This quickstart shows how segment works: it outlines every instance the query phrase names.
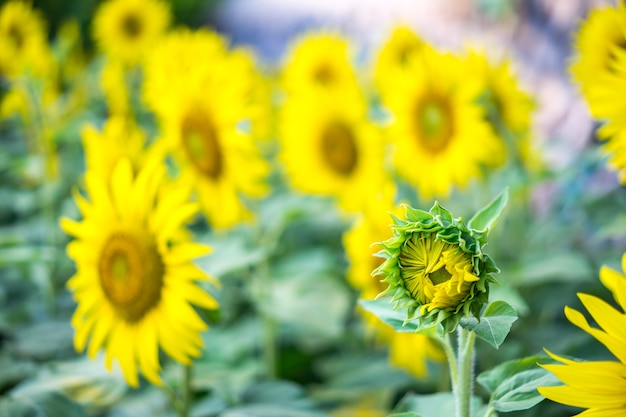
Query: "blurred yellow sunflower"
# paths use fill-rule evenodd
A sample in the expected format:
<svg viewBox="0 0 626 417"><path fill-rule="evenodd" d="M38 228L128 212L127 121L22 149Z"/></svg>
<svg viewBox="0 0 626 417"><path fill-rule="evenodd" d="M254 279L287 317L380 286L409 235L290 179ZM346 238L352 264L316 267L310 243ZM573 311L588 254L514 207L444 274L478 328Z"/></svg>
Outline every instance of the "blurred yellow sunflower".
<svg viewBox="0 0 626 417"><path fill-rule="evenodd" d="M251 135L251 129L244 129L241 125L251 114L250 86L245 78L249 75L249 68L239 55L233 55L226 50L222 39L216 34L206 31L181 31L171 34L154 52L147 65L144 97L147 103L156 113L163 132L161 149L172 155L178 169L177 183L189 185L195 190L201 206L211 225L218 229L224 229L251 218L251 214L244 204L243 198L261 198L267 191L265 179L270 167L262 157ZM172 73L178 74L174 81L169 77ZM202 57L210 58L204 63Z"/></svg>
<svg viewBox="0 0 626 417"><path fill-rule="evenodd" d="M569 321L601 342L619 361L573 361L548 352L550 356L562 364L540 365L551 372L565 384L564 386L548 387L540 387L539 392L548 399L563 404L587 409L577 416L614 417L626 415L626 404L624 400L626 393L626 325L626 276L603 265L600 271L600 279L603 285L610 290L619 306L619 310L597 297L582 293L578 294L580 300L599 328L592 327L582 313L570 307L565 307L565 314ZM626 270L626 253L622 258L622 270Z"/></svg>
<svg viewBox="0 0 626 417"><path fill-rule="evenodd" d="M400 217L402 210L401 206L394 204L395 186L390 182L380 188L381 193L372 199L353 225L343 236L343 242L348 262L348 268L346 272L347 280L360 294L361 299L372 300L387 287L378 278L372 276L372 271L382 264L385 259L374 256L379 249L370 243L390 238L392 233L389 227L391 220L390 213ZM362 312L369 331L373 333L374 337L389 346L389 357L391 364L399 368L404 369L416 377L421 378L427 375L427 360L440 361L445 360L445 355L436 342L427 335L395 332L393 328L380 321L375 315L367 312Z"/></svg>
<svg viewBox="0 0 626 417"><path fill-rule="evenodd" d="M323 196L330 196L336 198L340 207L347 212L358 212L377 189L384 179L384 145L377 129L368 119L365 99L352 93L346 95L320 93L293 97L284 104L280 118L280 142L281 146L279 158L283 165L289 181L294 188L303 192Z"/></svg>
<svg viewBox="0 0 626 417"><path fill-rule="evenodd" d="M489 61L485 53L474 50L469 53L468 62L469 71L481 84L482 97L481 104L486 106L488 118L494 124L495 130L500 136L512 155L517 155L523 163L532 163L534 158L531 152L531 118L535 105L530 95L521 89L519 81L514 75L511 66L511 61L504 60L494 64Z"/></svg>
<svg viewBox="0 0 626 417"><path fill-rule="evenodd" d="M217 302L200 287L196 281L212 279L192 263L192 259L208 254L210 247L189 241L175 240L171 238L198 210L197 204L187 202L189 192L181 188L175 192L157 197L157 191L165 174L165 165L154 159L135 175L129 159L122 159L115 167L111 177L105 178L94 171L87 171L85 178L88 200L77 192L74 198L84 218L79 222L64 217L60 222L64 231L75 238L67 247L67 254L76 262L77 272L66 284L78 304L71 321L75 331L74 343L77 351L86 350L92 359L100 349L106 350L106 367L111 369L113 359L117 360L129 385L138 387L138 369L153 384L161 385L159 357L159 347L179 363L187 364L201 353L202 341L200 333L208 328L191 304L208 309L217 309Z"/></svg>
<svg viewBox="0 0 626 417"><path fill-rule="evenodd" d="M385 104L394 116L388 133L395 146L395 164L399 175L416 187L420 197L428 199L434 196L447 196L453 186L464 187L470 180L481 177L483 166L496 167L505 161L505 148L486 119L484 110L476 103L480 86L477 80L467 77L459 70L464 67L463 62L457 57L430 49L422 49L422 59L413 61L412 68L402 80L402 87L389 92L385 97Z"/></svg>
<svg viewBox="0 0 626 417"><path fill-rule="evenodd" d="M376 57L374 65L374 81L381 95L386 95L388 91L392 91L402 87L398 85L406 75L406 72L411 69L410 61L417 59L421 56L420 51L425 48L431 48L431 46L421 38L408 26L397 26L393 31L390 37L385 42L380 49Z"/></svg>
<svg viewBox="0 0 626 417"><path fill-rule="evenodd" d="M308 33L295 40L290 47L289 53L283 65L282 78L282 86L288 94L314 91L319 90L349 90L354 91L358 90L358 83L352 62L348 41L340 35L329 33Z"/></svg>
<svg viewBox="0 0 626 417"><path fill-rule="evenodd" d="M110 178L114 168L118 161L123 158L128 158L133 168L133 173L137 173L142 166L145 158L146 137L143 131L130 119L120 116L111 116L105 123L100 132L95 126L89 124L83 127L81 134L85 156L85 163L87 170L93 171L103 178Z"/></svg>
<svg viewBox="0 0 626 417"><path fill-rule="evenodd" d="M119 60L127 64L136 64L140 62L167 29L170 21L170 12L168 3L160 0L108 0L99 6L94 17L93 26L93 36L96 43L101 50L112 59Z"/></svg>
<svg viewBox="0 0 626 417"><path fill-rule="evenodd" d="M617 6L607 5L593 9L581 24L575 39L575 48L576 52L572 59L570 66L571 73L588 103L592 114L596 117L604 117L596 108L597 105L603 106L602 101L594 100L592 90L603 83L603 77L614 70L614 64L616 54L626 49L626 6L622 1L618 1Z"/></svg>
<svg viewBox="0 0 626 417"><path fill-rule="evenodd" d="M12 0L5 3L0 9L0 74L9 77L15 77L27 71L36 76L48 75L54 66L51 53L48 46L45 21L37 11L32 9L30 3L18 0Z"/></svg>

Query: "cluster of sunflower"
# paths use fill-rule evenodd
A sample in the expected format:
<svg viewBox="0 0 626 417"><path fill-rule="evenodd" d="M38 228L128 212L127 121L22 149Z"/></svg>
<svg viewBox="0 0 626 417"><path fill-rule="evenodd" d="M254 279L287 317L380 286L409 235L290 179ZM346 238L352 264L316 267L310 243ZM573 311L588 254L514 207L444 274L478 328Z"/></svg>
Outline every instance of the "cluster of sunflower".
<svg viewBox="0 0 626 417"><path fill-rule="evenodd" d="M397 28L374 57L370 77L357 70L353 45L339 34L327 32L308 34L296 40L275 76L262 74L252 52L244 48L232 48L222 36L208 29L170 28L171 12L162 0L109 0L101 4L93 20L92 32L97 48L98 84L107 109L101 123L89 123L81 130L86 169L73 196L83 220L61 219L61 226L74 240L67 245L67 253L76 263L76 273L67 284L78 304L73 319L76 349L93 357L104 348L108 367L117 359L130 386L139 385L138 370L153 384L161 384L158 348L185 365L201 353L201 333L207 326L192 305L206 309L218 309L217 301L197 282L214 280L192 262L211 248L193 241L193 234L183 227L201 217L210 230L220 233L255 219L254 202L270 194L271 170L275 170L293 192L335 200L339 211L352 222L343 239L349 264L347 280L365 298L373 298L386 288L370 272L385 266L372 243L392 238L388 225L390 212L400 216L402 202L420 202L460 191L508 163L527 168L534 163L531 148L531 114L534 100L521 88L508 61L494 63L480 50L452 53L434 47L407 27ZM451 312L450 327L458 323L459 304L484 291L488 275L498 269L482 256L479 235L460 252L452 249L466 238L464 228L438 211L432 228L419 231L407 248L417 276L429 276L430 287L418 281L407 290L432 312ZM8 88L2 100L3 116L18 110L27 116L35 113L18 105L26 97L19 88L23 76L41 80L52 101L56 100L57 72L67 72L50 57L42 18L24 2L12 0L0 8L0 72ZM426 359L443 360L444 354L424 334L396 333L369 315L365 318L378 337L389 344L392 362L421 377L426 371ZM450 232L451 223L458 234L443 241L432 241L432 231ZM460 312L477 312L483 302ZM406 224L399 220L395 231L400 234ZM424 213L406 211L409 219ZM45 97L38 108L48 108Z"/></svg>

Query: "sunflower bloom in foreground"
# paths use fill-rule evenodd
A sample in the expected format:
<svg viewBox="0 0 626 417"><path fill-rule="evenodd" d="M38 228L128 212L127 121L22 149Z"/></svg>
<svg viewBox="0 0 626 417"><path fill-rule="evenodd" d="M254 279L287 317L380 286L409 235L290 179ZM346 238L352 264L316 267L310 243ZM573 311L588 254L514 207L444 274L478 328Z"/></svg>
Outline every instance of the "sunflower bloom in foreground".
<svg viewBox="0 0 626 417"><path fill-rule="evenodd" d="M569 321L601 342L619 361L595 361L583 362L570 360L548 352L559 364L541 366L551 372L565 384L564 386L548 387L540 387L539 392L550 400L567 405L587 409L577 416L613 417L626 416L626 276L603 265L600 271L600 279L603 285L610 290L620 308L616 309L604 301L594 296L582 293L578 294L580 300L599 328L592 327L582 313L570 307L565 307L565 314ZM626 271L626 253L622 258L622 269Z"/></svg>
<svg viewBox="0 0 626 417"><path fill-rule="evenodd" d="M445 331L453 331L461 318L470 314L478 317L482 307L488 300L488 282L496 282L492 275L499 271L494 262L482 249L486 242L487 229L479 231L466 226L460 218L453 218L450 213L437 203L427 212L406 206L404 219L395 217L391 228L394 236L379 243L381 249L379 255L385 258L383 263L372 272L373 276L381 276L387 287L379 296L390 296L396 308L408 308L407 320L417 320L421 329L441 323Z"/></svg>
<svg viewBox="0 0 626 417"><path fill-rule="evenodd" d="M476 103L480 90L479 81L467 77L460 69L465 64L457 57L426 48L421 50L421 58L410 61L412 66L394 90L383 95L384 105L392 112L393 120L388 133L395 146L395 165L400 176L417 188L420 197L448 196L453 186L464 187L473 179L481 178L484 167L497 167L505 161L505 148L486 119L484 109Z"/></svg>
<svg viewBox="0 0 626 417"><path fill-rule="evenodd" d="M168 3L160 0L108 0L99 6L93 21L93 36L99 48L112 59L131 65L139 63L156 43L165 31L170 21L170 12Z"/></svg>
<svg viewBox="0 0 626 417"><path fill-rule="evenodd" d="M343 241L349 264L347 275L348 282L359 291L361 299L372 300L386 288L377 277L373 277L371 272L379 266L384 259L374 256L378 249L370 244L374 241L380 241L390 237L391 233L389 226L389 212L400 214L400 207L393 204L395 188L391 183L382 188L382 192L379 198L372 199L371 203L354 224L352 228L344 234ZM428 335L397 332L391 327L384 323L371 313L362 311L367 327L373 334L375 338L382 341L389 346L389 358L392 365L406 370L416 377L421 378L427 375L427 360L443 361L446 357L437 343Z"/></svg>
<svg viewBox="0 0 626 417"><path fill-rule="evenodd" d="M111 369L113 359L117 360L129 385L138 387L138 370L153 384L161 384L159 357L159 348L180 363L189 364L192 358L200 355L202 346L200 333L208 328L191 305L208 309L217 309L217 302L200 287L196 281L213 280L192 263L193 259L207 254L211 250L207 246L174 238L183 226L198 210L197 204L187 202L188 192L180 189L166 195L157 192L165 173L165 166L155 160L148 164L134 177L130 161L122 158L108 180L89 170L85 176L87 199L76 192L75 199L83 217L80 222L64 218L60 222L64 231L76 239L67 245L67 253L76 263L77 273L66 283L78 304L72 320L75 331L74 343L77 351L85 351L91 359L103 348L106 353L106 367Z"/></svg>

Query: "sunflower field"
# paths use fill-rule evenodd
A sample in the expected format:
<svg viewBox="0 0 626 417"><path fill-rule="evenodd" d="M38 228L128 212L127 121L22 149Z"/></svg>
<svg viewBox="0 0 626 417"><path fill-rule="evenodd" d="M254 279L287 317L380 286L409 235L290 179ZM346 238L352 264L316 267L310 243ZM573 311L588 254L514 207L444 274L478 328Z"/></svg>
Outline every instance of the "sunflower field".
<svg viewBox="0 0 626 417"><path fill-rule="evenodd" d="M568 417L624 417L626 413L626 1L534 0L290 2L286 0L154 0L50 1L3 0L0 11L0 417Z"/></svg>

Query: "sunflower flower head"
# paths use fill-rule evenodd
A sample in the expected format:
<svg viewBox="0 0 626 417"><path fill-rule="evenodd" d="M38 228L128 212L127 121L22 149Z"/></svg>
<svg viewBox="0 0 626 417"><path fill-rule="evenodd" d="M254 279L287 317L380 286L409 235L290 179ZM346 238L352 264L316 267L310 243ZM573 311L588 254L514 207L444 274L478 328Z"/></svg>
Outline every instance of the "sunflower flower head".
<svg viewBox="0 0 626 417"><path fill-rule="evenodd" d="M128 384L136 388L139 384L138 370L154 385L161 385L159 357L159 348L180 363L189 364L192 358L200 355L203 344L200 333L208 328L193 306L206 309L217 309L217 302L197 282L213 280L191 262L196 258L208 254L210 247L180 238L183 225L198 212L198 204L188 202L189 190L180 188L167 194L159 192L167 169L160 159L154 158L135 175L129 158L121 158L108 178L93 170L88 170L85 176L87 198L80 193L75 193L75 199L83 218L79 221L63 218L60 223L64 231L75 239L68 244L67 253L76 263L76 272L66 284L78 304L71 321L75 330L74 344L77 351L86 351L91 359L103 348L107 368L111 369L113 359L117 360Z"/></svg>
<svg viewBox="0 0 626 417"><path fill-rule="evenodd" d="M39 76L49 75L53 68L52 56L48 46L47 37L46 22L38 11L33 9L29 2L14 0L5 3L0 9L0 75L8 77L14 77L26 72Z"/></svg>
<svg viewBox="0 0 626 417"><path fill-rule="evenodd" d="M99 48L109 57L131 65L139 63L168 27L171 17L168 3L158 0L106 0L99 8L94 18L93 27L93 36Z"/></svg>
<svg viewBox="0 0 626 417"><path fill-rule="evenodd" d="M626 415L626 403L623 398L626 391L626 340L625 336L626 310L626 278L624 274L604 266L600 269L600 279L603 285L611 291L618 306L619 310L597 297L579 292L578 297L599 328L591 326L582 313L570 307L565 307L565 314L570 322L601 342L619 361L574 361L548 352L552 358L561 363L541 366L554 374L565 385L549 387L539 387L539 392L548 399L562 404L588 409L579 415L605 417ZM622 258L622 269L626 271L626 253Z"/></svg>
<svg viewBox="0 0 626 417"><path fill-rule="evenodd" d="M378 253L385 261L371 273L376 276L380 275L388 286L378 297L390 296L396 308L408 308L407 320L417 320L422 329L441 323L445 331L454 331L461 318L470 314L479 317L482 306L488 302L489 282L498 282L491 276L499 271L495 263L483 250L489 230L499 216L507 198L504 192L475 216L466 225L461 218L454 218L451 213L436 202L428 212L406 206L404 219L395 217L392 227L393 237L379 243L382 250Z"/></svg>

